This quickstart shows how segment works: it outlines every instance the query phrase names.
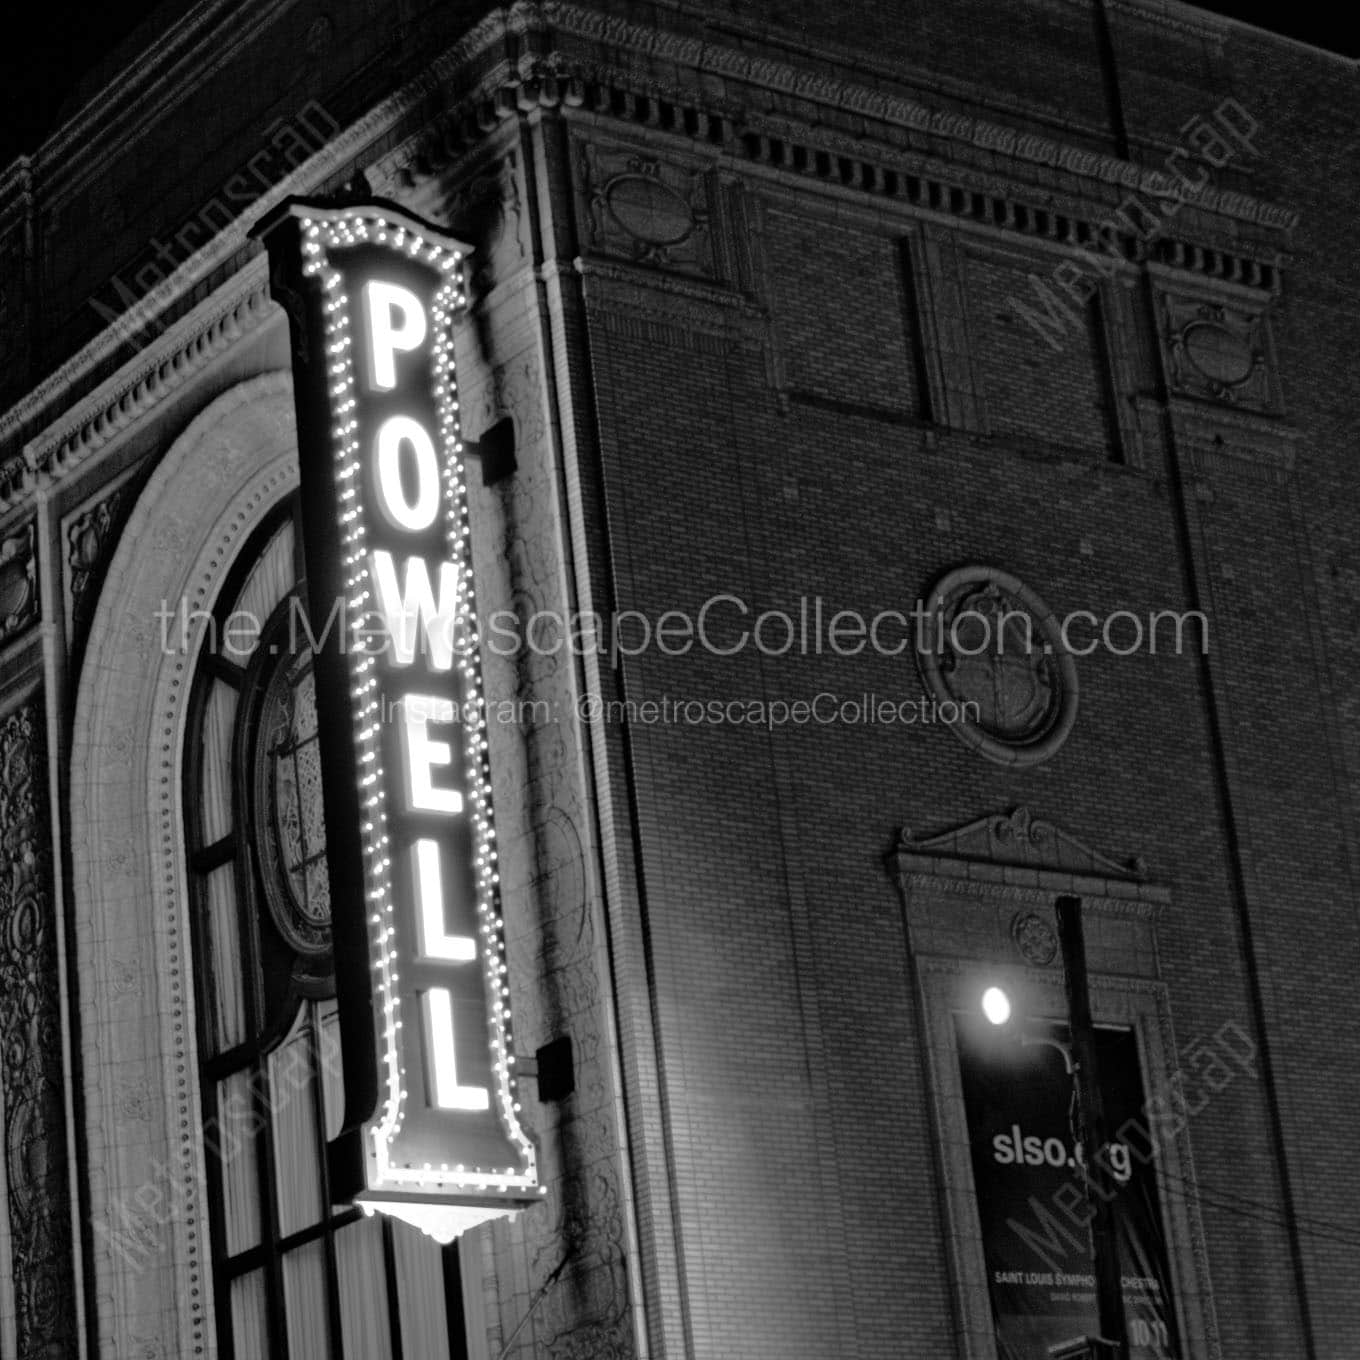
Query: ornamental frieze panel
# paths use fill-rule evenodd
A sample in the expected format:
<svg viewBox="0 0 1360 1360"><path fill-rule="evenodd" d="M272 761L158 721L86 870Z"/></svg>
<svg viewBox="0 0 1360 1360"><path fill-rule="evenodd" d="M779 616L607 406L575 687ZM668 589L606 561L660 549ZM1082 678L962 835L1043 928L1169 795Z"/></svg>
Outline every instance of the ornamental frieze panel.
<svg viewBox="0 0 1360 1360"><path fill-rule="evenodd" d="M98 498L79 508L63 522L62 535L65 560L66 596L66 621L73 671L78 669L103 583L122 528L131 512L142 478L134 473Z"/></svg>
<svg viewBox="0 0 1360 1360"><path fill-rule="evenodd" d="M709 174L704 170L672 164L641 150L584 143L577 152L577 185L583 210L585 239L591 251L641 264L713 277L717 274L712 231Z"/></svg>
<svg viewBox="0 0 1360 1360"><path fill-rule="evenodd" d="M932 835L920 836L903 827L895 853L901 872L939 871L938 861L965 862L1139 882L1147 878L1147 865L1140 857L1122 861L1092 848L1059 824L1033 815L1029 808L1020 805L1005 813L988 815Z"/></svg>
<svg viewBox="0 0 1360 1360"><path fill-rule="evenodd" d="M547 413L541 369L534 359L522 355L495 368L481 385L465 378L461 394L465 439L474 443L481 440L501 419L509 417L514 429L516 460L525 462L540 448L548 433Z"/></svg>
<svg viewBox="0 0 1360 1360"><path fill-rule="evenodd" d="M1168 889L1150 878L1148 863L1140 856L1118 857L1096 849L1061 824L1019 806L924 835L904 826L894 848L885 856L885 866L901 892L913 952L938 957L962 957L1039 970L1061 969L1052 898L1059 893L1077 893L1086 906L1091 967L1131 976L1156 977L1159 965L1154 937L1157 922L1171 901Z"/></svg>
<svg viewBox="0 0 1360 1360"><path fill-rule="evenodd" d="M40 613L35 523L31 520L0 537L0 644L11 642L39 621Z"/></svg>
<svg viewBox="0 0 1360 1360"><path fill-rule="evenodd" d="M0 721L0 994L6 1001L0 1013L0 1082L3 1086L6 1205L11 1239L18 1356L31 1357L75 1354L73 1267L66 1173L68 1165L63 1090L62 1044L51 841L47 815L43 709L35 698Z"/></svg>
<svg viewBox="0 0 1360 1360"><path fill-rule="evenodd" d="M1253 482L1275 487L1286 487L1294 480L1297 449L1304 432L1280 419L1261 413L1239 410L1225 404L1211 405L1184 398L1172 398L1168 405L1173 424L1176 448L1199 483L1196 497L1203 498L1215 482L1225 484Z"/></svg>
<svg viewBox="0 0 1360 1360"><path fill-rule="evenodd" d="M1160 299L1162 341L1165 348L1170 386L1175 393L1228 404L1244 410L1268 413L1278 411L1279 403L1266 320L1262 310L1235 303L1165 294Z"/></svg>
<svg viewBox="0 0 1360 1360"><path fill-rule="evenodd" d="M438 220L447 220L458 235L476 246L468 261L469 283L475 295L482 295L511 276L529 260L529 242L518 155L510 151L503 158L453 182L436 215Z"/></svg>
<svg viewBox="0 0 1360 1360"><path fill-rule="evenodd" d="M579 778L582 734L574 723L495 723L490 732L507 952L516 1004L516 1044L520 1062L530 1066L540 1045L565 1036L572 1042L574 1090L561 1101L526 1100L526 1114L539 1140L542 1182L551 1188L545 1205L494 1236L489 1266L499 1301L500 1338L491 1353L556 1360L625 1360L634 1353L628 1283L626 1214L606 1017L611 998L601 969L601 905L591 879L589 819ZM567 603L562 566L561 513L544 399L542 362L529 351L489 370L485 383L464 396L465 431L475 439L507 415L515 423L517 474L475 492L488 538L479 546L480 606L487 611L508 610L522 640L530 619L563 618ZM486 654L488 700L543 703L556 713L574 712L575 674L546 637L541 644ZM522 1330L528 1298L539 1300Z"/></svg>

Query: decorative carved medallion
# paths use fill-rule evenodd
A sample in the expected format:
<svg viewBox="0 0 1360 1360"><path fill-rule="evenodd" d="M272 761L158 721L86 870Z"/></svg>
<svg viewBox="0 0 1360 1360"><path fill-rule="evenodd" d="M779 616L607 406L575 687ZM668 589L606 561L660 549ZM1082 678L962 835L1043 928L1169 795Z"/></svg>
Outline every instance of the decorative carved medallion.
<svg viewBox="0 0 1360 1360"><path fill-rule="evenodd" d="M143 994L144 984L135 959L115 955L110 958L111 990L116 996L130 996L139 997Z"/></svg>
<svg viewBox="0 0 1360 1360"><path fill-rule="evenodd" d="M33 700L0 722L0 953L0 1077L3 1081L4 1149L17 1333L18 1356L74 1355L72 1255L68 1195L61 1028L42 713L41 701Z"/></svg>
<svg viewBox="0 0 1360 1360"><path fill-rule="evenodd" d="M115 1100L118 1117L121 1122L149 1122L152 1116L152 1103L148 1085L144 1079L130 1082L120 1082L117 1088Z"/></svg>
<svg viewBox="0 0 1360 1360"><path fill-rule="evenodd" d="M590 243L595 250L643 263L676 266L707 274L713 274L705 177L702 171L683 169L634 151L610 151L591 144L583 148L581 165L588 205Z"/></svg>
<svg viewBox="0 0 1360 1360"><path fill-rule="evenodd" d="M0 644L12 640L38 620L40 610L37 583L36 541L34 522L30 520L12 534L0 540Z"/></svg>
<svg viewBox="0 0 1360 1360"><path fill-rule="evenodd" d="M1029 963L1041 967L1046 966L1052 962L1058 951L1058 940L1052 928L1039 916L1032 912L1020 912L1013 917L1010 929L1012 938L1020 955Z"/></svg>
<svg viewBox="0 0 1360 1360"><path fill-rule="evenodd" d="M1273 410L1274 402L1262 316L1237 308L1191 299L1163 296L1162 303L1170 378L1174 391L1225 402L1256 410Z"/></svg>
<svg viewBox="0 0 1360 1360"><path fill-rule="evenodd" d="M1053 756L1065 740L1076 718L1077 680L1074 662L1064 647L1060 627L1047 605L1016 577L994 568L973 564L947 573L928 593L919 612L921 624L916 643L917 662L924 684L937 701L957 708L957 720L948 720L949 730L972 749L1003 765L1032 765Z"/></svg>

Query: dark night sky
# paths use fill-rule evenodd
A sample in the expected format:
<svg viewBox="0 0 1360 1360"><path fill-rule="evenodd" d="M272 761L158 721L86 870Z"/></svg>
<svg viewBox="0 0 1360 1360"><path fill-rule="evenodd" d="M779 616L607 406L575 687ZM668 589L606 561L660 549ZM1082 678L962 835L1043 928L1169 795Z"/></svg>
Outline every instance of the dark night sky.
<svg viewBox="0 0 1360 1360"><path fill-rule="evenodd" d="M1360 26L1350 5L1331 0L1197 0L1194 7L1229 16L1271 31L1354 58L1360 58Z"/></svg>
<svg viewBox="0 0 1360 1360"><path fill-rule="evenodd" d="M177 13L189 8L188 0L112 0L103 4L91 4L86 0L30 0L21 17L16 11L10 37L0 55L0 168L18 155L32 152L60 116L63 106L83 77L107 64L118 65L119 47L145 22L151 31Z"/></svg>
<svg viewBox="0 0 1360 1360"><path fill-rule="evenodd" d="M100 71L110 74L120 65L123 45L135 51L145 37L165 25L172 16L190 7L191 0L116 0L103 4L90 4L88 0L34 0L0 56L0 168L17 154L31 151L56 121L84 78L87 93L93 92ZM1211 0L1198 6L1360 59L1360 25L1346 22L1351 7L1326 0L1273 0Z"/></svg>

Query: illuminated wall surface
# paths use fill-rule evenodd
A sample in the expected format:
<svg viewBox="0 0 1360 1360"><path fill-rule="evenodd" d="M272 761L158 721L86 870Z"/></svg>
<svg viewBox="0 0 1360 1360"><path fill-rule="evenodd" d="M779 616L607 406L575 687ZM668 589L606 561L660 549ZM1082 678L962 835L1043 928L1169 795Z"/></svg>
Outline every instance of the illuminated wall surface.
<svg viewBox="0 0 1360 1360"><path fill-rule="evenodd" d="M1348 247L1359 190L1353 63L1174 3L670 4L411 4L380 22L357 0L168 11L66 94L64 121L0 178L0 1357L291 1360L1030 1360L1094 1327L1090 1206L1060 1048L1068 1016L1053 899L1081 897L1133 1360L1354 1360L1360 1328L1351 1257L1360 1213L1356 799L1360 752L1360 483L1354 475L1360 258ZM1010 998L1004 1025L979 1027L986 988Z"/></svg>

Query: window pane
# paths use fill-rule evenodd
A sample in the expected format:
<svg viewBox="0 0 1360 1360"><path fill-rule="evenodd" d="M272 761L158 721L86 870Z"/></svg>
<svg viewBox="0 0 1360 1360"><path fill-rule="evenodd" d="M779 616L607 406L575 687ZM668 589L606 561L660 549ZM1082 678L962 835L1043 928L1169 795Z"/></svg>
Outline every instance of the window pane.
<svg viewBox="0 0 1360 1360"><path fill-rule="evenodd" d="M312 1061L309 1020L311 1007L304 1006L291 1033L268 1058L273 1121L280 1234L286 1236L319 1220L322 1215L320 1160L323 1153L316 1125L316 1076Z"/></svg>
<svg viewBox="0 0 1360 1360"><path fill-rule="evenodd" d="M203 718L202 737L202 801L201 808L203 845L209 845L225 836L232 828L232 805L231 754L232 736L237 704L237 694L234 687L219 681L212 688Z"/></svg>
<svg viewBox="0 0 1360 1360"><path fill-rule="evenodd" d="M234 1348L233 1360L269 1360L266 1293L263 1271L256 1271L231 1282L231 1308Z"/></svg>
<svg viewBox="0 0 1360 1360"><path fill-rule="evenodd" d="M327 1300L324 1240L317 1240L295 1249L282 1258L287 1318L287 1329L290 1360L335 1360L331 1349Z"/></svg>
<svg viewBox="0 0 1360 1360"><path fill-rule="evenodd" d="M398 1296L401 1320L403 1350L407 1356L446 1356L450 1354L442 1254L439 1245L409 1225L398 1222L392 1225ZM479 1239L469 1232L463 1240L471 1238L477 1249L475 1283L479 1291L482 1283Z"/></svg>
<svg viewBox="0 0 1360 1360"><path fill-rule="evenodd" d="M218 1084L217 1128L205 1128L205 1138L209 1151L219 1155L222 1174L227 1252L234 1255L260 1241L259 1178L256 1134L260 1119L253 1109L248 1070L235 1072Z"/></svg>
<svg viewBox="0 0 1360 1360"><path fill-rule="evenodd" d="M285 522L269 543L248 578L233 607L234 622L230 630L224 625L222 633L223 654L231 662L244 666L253 652L265 623L294 583L292 522Z"/></svg>
<svg viewBox="0 0 1360 1360"><path fill-rule="evenodd" d="M342 1228L336 1238L343 1341L346 1357L362 1357L366 1360L391 1360L390 1330L387 1307L386 1276L381 1222L377 1217L361 1219ZM403 1333L403 1349L409 1357L445 1354L416 1344Z"/></svg>
<svg viewBox="0 0 1360 1360"><path fill-rule="evenodd" d="M242 967L234 867L229 863L214 870L206 880L206 903L210 977L208 986L210 1011L208 1027L214 1053L242 1042L245 1037L245 1014Z"/></svg>
<svg viewBox="0 0 1360 1360"><path fill-rule="evenodd" d="M218 1061L204 1081L218 1108L203 1130L221 1200L213 1206L218 1320L232 1335L231 1360L393 1360L391 1309L400 1306L404 1328L401 1360L433 1360L450 1354L441 1250L414 1230L367 1217L326 1229L325 1146L343 1121L344 1088L335 1000L312 999L330 988L328 880L310 658L290 646L305 639L288 598L295 581L293 524L281 521L233 599L219 599L217 651L242 669L240 692L202 664L194 680L198 728L186 749L198 763L185 820L196 848L233 838L233 860L214 869L193 868L200 1059ZM294 1021L282 1043L272 1045L282 1014L266 1005L263 1026L254 1015L257 996L284 997ZM240 1070L223 1078L219 1054L232 1050ZM273 617L277 629L261 642L260 628ZM388 1295L391 1266L405 1275ZM282 1244L296 1235L313 1239L285 1250ZM271 1052L256 1046L263 1032L271 1037ZM251 972L246 956L259 952Z"/></svg>
<svg viewBox="0 0 1360 1360"><path fill-rule="evenodd" d="M339 1024L336 1003L332 1000L320 1004L318 1008L318 1050L324 1097L326 1136L328 1142L338 1136L343 1118L344 1089Z"/></svg>

